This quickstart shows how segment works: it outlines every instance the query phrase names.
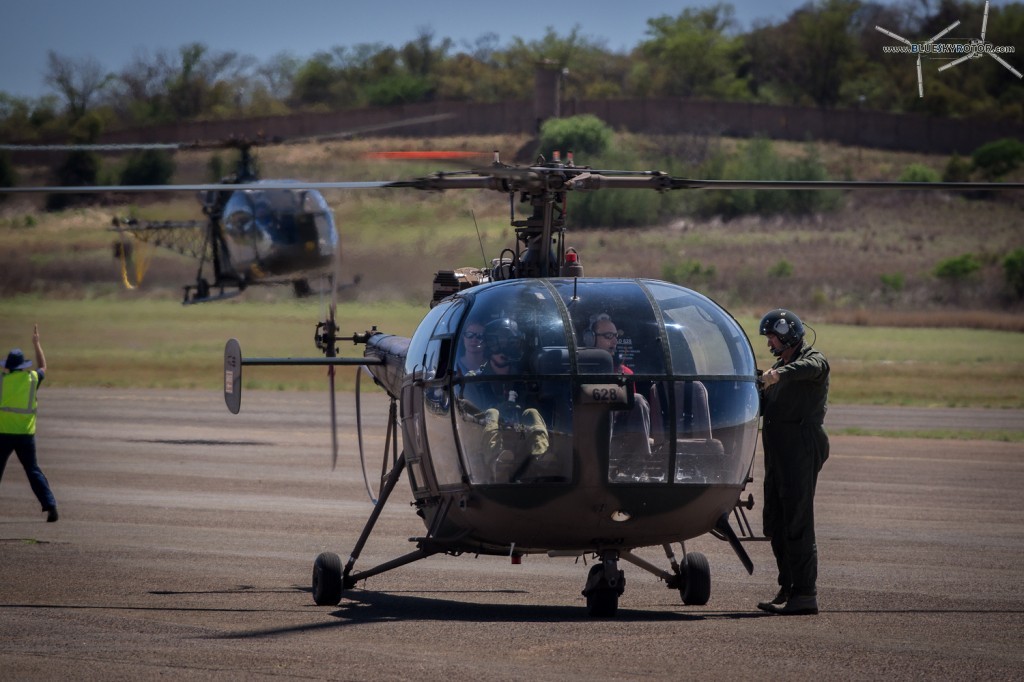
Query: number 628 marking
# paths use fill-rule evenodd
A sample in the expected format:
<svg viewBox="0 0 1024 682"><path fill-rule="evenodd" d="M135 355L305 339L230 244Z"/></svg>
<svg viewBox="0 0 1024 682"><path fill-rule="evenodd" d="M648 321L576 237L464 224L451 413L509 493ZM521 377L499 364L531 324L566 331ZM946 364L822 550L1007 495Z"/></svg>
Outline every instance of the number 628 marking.
<svg viewBox="0 0 1024 682"><path fill-rule="evenodd" d="M624 387L617 384L585 384L581 386L581 398L583 403L598 404L628 404L629 397Z"/></svg>

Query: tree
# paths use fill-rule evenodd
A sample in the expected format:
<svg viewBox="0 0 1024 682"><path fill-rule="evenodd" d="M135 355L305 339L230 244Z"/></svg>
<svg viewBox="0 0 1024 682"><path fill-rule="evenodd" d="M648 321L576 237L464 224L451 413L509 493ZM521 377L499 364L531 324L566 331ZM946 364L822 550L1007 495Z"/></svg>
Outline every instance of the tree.
<svg viewBox="0 0 1024 682"><path fill-rule="evenodd" d="M15 97L0 91L0 139L12 142L19 141L23 142L33 140L46 133L59 124L61 118L58 112L59 102L55 96L48 96L33 100Z"/></svg>
<svg viewBox="0 0 1024 682"><path fill-rule="evenodd" d="M287 52L279 52L271 57L266 63L256 68L256 76L259 82L263 84L268 96L280 100L284 100L291 94L292 84L296 77L301 63L295 56Z"/></svg>
<svg viewBox="0 0 1024 682"><path fill-rule="evenodd" d="M637 49L642 62L634 72L634 86L641 95L661 96L743 98L748 92L744 78L738 75L742 43L736 32L734 10L731 5L720 3L712 6L699 9L686 9L676 17L666 15L648 20L648 33L651 39L641 43Z"/></svg>
<svg viewBox="0 0 1024 682"><path fill-rule="evenodd" d="M47 68L44 78L44 82L56 89L65 101L67 113L72 123L85 115L94 99L112 78L94 57L87 57L75 60L61 55L49 49Z"/></svg>
<svg viewBox="0 0 1024 682"><path fill-rule="evenodd" d="M764 26L748 37L747 43L752 55L751 69L758 85L771 83L788 94L788 98L795 103L812 103L820 107L833 107L839 103L842 87L857 56L857 45L854 39L857 12L861 9L861 3L856 0L826 0L820 3L810 2L790 15L786 21L776 26Z"/></svg>
<svg viewBox="0 0 1024 682"><path fill-rule="evenodd" d="M326 104L331 103L332 93L332 86L337 78L337 74L331 64L331 55L322 52L316 54L299 67L295 75L292 88L292 98L301 105Z"/></svg>

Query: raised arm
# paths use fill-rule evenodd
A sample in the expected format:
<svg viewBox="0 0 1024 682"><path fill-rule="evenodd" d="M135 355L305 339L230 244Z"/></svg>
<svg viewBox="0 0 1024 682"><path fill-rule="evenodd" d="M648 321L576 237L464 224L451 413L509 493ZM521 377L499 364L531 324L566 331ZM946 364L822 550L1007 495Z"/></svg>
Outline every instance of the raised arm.
<svg viewBox="0 0 1024 682"><path fill-rule="evenodd" d="M37 371L44 373L46 372L46 362L44 353L40 341L40 337L37 323L34 327L32 340L34 348L37 367Z"/></svg>

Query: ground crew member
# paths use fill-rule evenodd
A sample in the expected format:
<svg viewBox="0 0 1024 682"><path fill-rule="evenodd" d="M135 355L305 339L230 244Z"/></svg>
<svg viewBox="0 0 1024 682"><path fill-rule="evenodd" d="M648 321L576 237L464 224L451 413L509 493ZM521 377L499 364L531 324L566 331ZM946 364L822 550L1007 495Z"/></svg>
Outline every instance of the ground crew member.
<svg viewBox="0 0 1024 682"><path fill-rule="evenodd" d="M46 478L37 463L35 440L37 403L36 392L46 373L46 361L40 342L38 325L34 325L33 342L37 366L36 370L30 369L32 361L26 360L21 350L16 348L10 351L6 359L3 376L0 380L0 479L12 451L16 453L25 471L33 491L47 516L47 522L56 522L58 518L57 505Z"/></svg>
<svg viewBox="0 0 1024 682"><path fill-rule="evenodd" d="M818 614L816 585L817 573L817 553L814 528L813 503L818 473L829 454L829 441L823 427L829 384L829 365L824 355L804 342L804 326L798 317L788 310L776 309L766 314L760 322L760 334L767 337L769 348L778 361L762 377L762 438L765 466L763 519L764 533L771 538L771 545L778 567L779 593L770 601L757 604L761 610L780 615Z"/></svg>

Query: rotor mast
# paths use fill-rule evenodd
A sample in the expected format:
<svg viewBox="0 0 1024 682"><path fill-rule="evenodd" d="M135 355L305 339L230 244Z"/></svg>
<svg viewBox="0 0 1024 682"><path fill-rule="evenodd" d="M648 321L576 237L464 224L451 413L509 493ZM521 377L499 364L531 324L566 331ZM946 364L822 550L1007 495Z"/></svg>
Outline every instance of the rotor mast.
<svg viewBox="0 0 1024 682"><path fill-rule="evenodd" d="M513 269L513 278L553 277L558 275L559 264L564 260L564 242L566 211L565 175L557 172L542 174L542 185L521 189L520 203L531 203L532 213L526 220L515 220L513 211L511 223L515 229L517 241L523 245L523 255ZM553 169L567 168L561 161L559 153L555 151L553 161L547 164L541 156L535 166Z"/></svg>

